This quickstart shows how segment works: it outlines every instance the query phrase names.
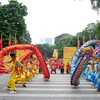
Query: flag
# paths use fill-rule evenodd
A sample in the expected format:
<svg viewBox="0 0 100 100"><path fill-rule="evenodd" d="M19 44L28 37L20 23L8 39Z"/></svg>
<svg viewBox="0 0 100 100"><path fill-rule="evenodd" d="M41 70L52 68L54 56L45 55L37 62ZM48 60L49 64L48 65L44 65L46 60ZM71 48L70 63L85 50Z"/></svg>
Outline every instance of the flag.
<svg viewBox="0 0 100 100"><path fill-rule="evenodd" d="M54 49L53 54L53 58L58 58L58 50L56 49Z"/></svg>
<svg viewBox="0 0 100 100"><path fill-rule="evenodd" d="M77 45L78 49L80 46L80 40L78 36Z"/></svg>
<svg viewBox="0 0 100 100"><path fill-rule="evenodd" d="M2 39L2 35L1 33L0 42L0 51L2 48L2 44L3 46Z"/></svg>
<svg viewBox="0 0 100 100"><path fill-rule="evenodd" d="M18 39L17 41L16 33L15 35L15 44L18 44Z"/></svg>
<svg viewBox="0 0 100 100"><path fill-rule="evenodd" d="M83 34L83 45L85 42L85 38Z"/></svg>
<svg viewBox="0 0 100 100"><path fill-rule="evenodd" d="M12 39L10 34L9 36L9 40L8 44L9 46L12 45Z"/></svg>

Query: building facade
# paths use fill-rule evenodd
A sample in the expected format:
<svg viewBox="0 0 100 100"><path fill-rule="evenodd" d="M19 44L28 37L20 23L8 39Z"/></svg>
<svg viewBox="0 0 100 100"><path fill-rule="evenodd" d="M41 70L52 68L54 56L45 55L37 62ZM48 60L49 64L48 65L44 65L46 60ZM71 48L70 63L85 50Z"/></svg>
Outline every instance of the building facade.
<svg viewBox="0 0 100 100"><path fill-rule="evenodd" d="M51 38L41 38L39 42L39 44L49 44L53 45L53 39Z"/></svg>

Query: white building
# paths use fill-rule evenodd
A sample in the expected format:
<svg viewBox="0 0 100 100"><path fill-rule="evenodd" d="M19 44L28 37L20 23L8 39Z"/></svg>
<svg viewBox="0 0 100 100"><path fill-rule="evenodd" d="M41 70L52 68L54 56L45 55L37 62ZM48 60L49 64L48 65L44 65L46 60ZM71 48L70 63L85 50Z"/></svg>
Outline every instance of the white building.
<svg viewBox="0 0 100 100"><path fill-rule="evenodd" d="M40 44L44 44L44 43L53 45L54 43L53 42L53 38L40 38L39 43Z"/></svg>

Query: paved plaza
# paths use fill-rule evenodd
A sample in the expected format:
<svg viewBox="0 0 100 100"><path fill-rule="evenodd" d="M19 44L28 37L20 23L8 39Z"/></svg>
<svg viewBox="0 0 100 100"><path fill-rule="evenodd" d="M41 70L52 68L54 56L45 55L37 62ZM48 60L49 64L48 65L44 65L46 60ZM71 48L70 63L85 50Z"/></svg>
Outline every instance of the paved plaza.
<svg viewBox="0 0 100 100"><path fill-rule="evenodd" d="M70 76L72 75L68 74L64 73L65 74L60 74L59 70L57 74L52 74L50 75L50 79L48 81L44 79L42 74L37 74L39 75L34 76L31 82L26 82L27 87L22 87L22 84L20 83L16 84L17 88L17 93L15 94L11 94L7 93L9 92L8 90L4 91L3 89L6 85L8 78L9 80L10 75L8 74L7 74L0 76L0 100L100 100L100 93L95 91L97 90L95 89L91 86L90 82L86 81L83 77L81 80L81 82L79 86L77 87L71 86L70 83Z"/></svg>

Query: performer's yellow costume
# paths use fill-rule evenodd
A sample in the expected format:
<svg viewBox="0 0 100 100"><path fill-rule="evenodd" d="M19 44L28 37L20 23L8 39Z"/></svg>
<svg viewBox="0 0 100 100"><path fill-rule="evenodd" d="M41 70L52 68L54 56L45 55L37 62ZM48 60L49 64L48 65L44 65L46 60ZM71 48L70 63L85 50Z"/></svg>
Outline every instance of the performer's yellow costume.
<svg viewBox="0 0 100 100"><path fill-rule="evenodd" d="M36 75L37 73L38 75L38 65L37 67L38 64L35 58L33 61L32 59L32 65Z"/></svg>
<svg viewBox="0 0 100 100"><path fill-rule="evenodd" d="M11 57L13 59L10 62L12 62L12 64L13 66L12 66L12 73L11 73L10 79L8 80L8 83L7 83L8 88L11 88L12 91L10 93L15 93L16 89L15 83L17 81L17 78L20 78L20 79L24 87L27 87L25 86L25 80L26 80L25 77L22 75L23 65L20 63L20 61L18 60L18 58L16 58L15 54L12 54ZM21 75L22 75L22 76ZM20 77L19 76L20 76Z"/></svg>
<svg viewBox="0 0 100 100"><path fill-rule="evenodd" d="M17 57L13 62L13 64L12 75L11 75L9 80L8 81L7 86L11 88L12 90L16 90L15 81L16 81L16 77L18 74L18 66L17 68L16 64L18 61Z"/></svg>
<svg viewBox="0 0 100 100"><path fill-rule="evenodd" d="M31 66L29 62L26 62L24 65L24 72L23 72L26 77L26 80L31 80L33 76L33 75L30 70L31 70Z"/></svg>

